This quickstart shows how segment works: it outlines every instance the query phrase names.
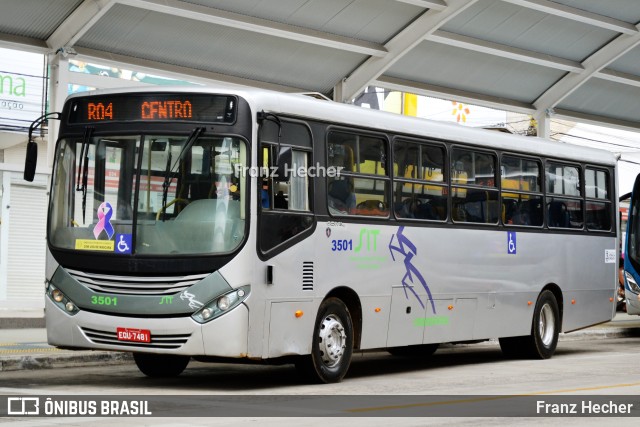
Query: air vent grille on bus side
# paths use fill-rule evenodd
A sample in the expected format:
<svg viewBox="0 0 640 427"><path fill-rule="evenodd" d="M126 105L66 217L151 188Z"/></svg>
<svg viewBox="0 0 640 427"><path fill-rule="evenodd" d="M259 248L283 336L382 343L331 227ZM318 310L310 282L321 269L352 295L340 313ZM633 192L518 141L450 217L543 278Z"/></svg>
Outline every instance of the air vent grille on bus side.
<svg viewBox="0 0 640 427"><path fill-rule="evenodd" d="M167 295L176 293L184 290L206 277L209 274L201 274L184 276L162 277L149 277L121 276L94 274L87 273L75 270L67 270L70 276L83 285L95 292L102 293L130 295L142 295L146 296L159 295Z"/></svg>
<svg viewBox="0 0 640 427"><path fill-rule="evenodd" d="M302 275L302 289L305 291L312 291L314 287L314 262L303 262Z"/></svg>

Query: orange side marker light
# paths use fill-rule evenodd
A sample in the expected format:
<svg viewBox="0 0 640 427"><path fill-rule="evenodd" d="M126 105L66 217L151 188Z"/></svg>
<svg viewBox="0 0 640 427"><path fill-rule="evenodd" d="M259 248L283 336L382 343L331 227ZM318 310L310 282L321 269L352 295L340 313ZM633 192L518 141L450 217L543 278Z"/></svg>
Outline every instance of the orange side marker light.
<svg viewBox="0 0 640 427"><path fill-rule="evenodd" d="M302 317L304 313L302 310L297 310L295 313L295 317L298 318Z"/></svg>
<svg viewBox="0 0 640 427"><path fill-rule="evenodd" d="M381 308L377 307L374 311L377 313L381 312Z"/></svg>

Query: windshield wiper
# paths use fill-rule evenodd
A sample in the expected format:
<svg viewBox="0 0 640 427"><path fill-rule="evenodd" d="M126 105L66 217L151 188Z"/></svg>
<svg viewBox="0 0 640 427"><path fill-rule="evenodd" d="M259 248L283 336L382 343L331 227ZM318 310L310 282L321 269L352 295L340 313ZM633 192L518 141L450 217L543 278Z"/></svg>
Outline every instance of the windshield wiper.
<svg viewBox="0 0 640 427"><path fill-rule="evenodd" d="M173 179L173 172L185 153L186 153L205 130L205 127L196 127L191 133L188 138L173 166L169 167L171 163L172 156L171 155L171 147L169 143L169 151L163 184L162 205L162 221L164 222L166 217L167 197L170 185Z"/></svg>
<svg viewBox="0 0 640 427"><path fill-rule="evenodd" d="M165 177L163 182L162 205L162 221L165 222L166 209L168 190L170 185L171 165L171 161L172 159L171 148L169 144L169 150L165 170Z"/></svg>
<svg viewBox="0 0 640 427"><path fill-rule="evenodd" d="M87 126L84 131L80 154L80 160L78 166L78 172L76 184L76 191L82 191L82 209L83 223L85 222L86 204L86 199L88 180L89 146L89 142L94 128Z"/></svg>

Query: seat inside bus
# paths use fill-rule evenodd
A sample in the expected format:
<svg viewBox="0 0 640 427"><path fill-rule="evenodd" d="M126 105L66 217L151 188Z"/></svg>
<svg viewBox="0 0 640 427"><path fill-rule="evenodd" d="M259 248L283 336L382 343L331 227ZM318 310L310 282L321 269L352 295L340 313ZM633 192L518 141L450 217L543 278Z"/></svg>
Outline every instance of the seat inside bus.
<svg viewBox="0 0 640 427"><path fill-rule="evenodd" d="M570 226L570 219L568 210L567 206L564 202L560 201L553 201L549 203L548 211L549 215L549 227L557 227L566 228Z"/></svg>

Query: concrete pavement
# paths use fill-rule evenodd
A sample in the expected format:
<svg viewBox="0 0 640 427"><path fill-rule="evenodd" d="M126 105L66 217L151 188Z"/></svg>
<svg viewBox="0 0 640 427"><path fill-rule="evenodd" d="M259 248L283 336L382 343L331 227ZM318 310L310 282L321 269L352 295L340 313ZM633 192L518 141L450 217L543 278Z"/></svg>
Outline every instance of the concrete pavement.
<svg viewBox="0 0 640 427"><path fill-rule="evenodd" d="M89 350L83 351L62 350L48 345L43 319L13 318L0 318L0 372L30 369L44 369L103 365L114 364L133 363L131 353ZM631 316L619 311L612 321L575 332L560 335L560 341L623 338L640 337L640 316Z"/></svg>

